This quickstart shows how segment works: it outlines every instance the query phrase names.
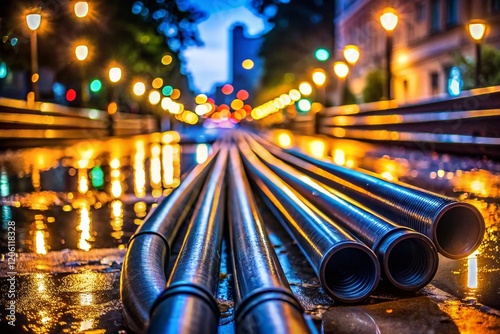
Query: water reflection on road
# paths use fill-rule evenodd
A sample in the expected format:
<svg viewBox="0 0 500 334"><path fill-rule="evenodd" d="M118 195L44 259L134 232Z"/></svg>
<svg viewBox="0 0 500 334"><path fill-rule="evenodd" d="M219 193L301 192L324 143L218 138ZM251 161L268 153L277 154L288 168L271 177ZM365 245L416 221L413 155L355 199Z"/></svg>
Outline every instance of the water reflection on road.
<svg viewBox="0 0 500 334"><path fill-rule="evenodd" d="M454 261L441 257L440 269L433 283L444 290L461 297L471 303L478 301L492 307L500 308L500 284L498 277L500 270L500 163L496 163L486 157L481 158L462 157L419 150L412 150L399 147L384 148L380 146L356 141L302 136L294 136L288 131L278 130L273 132L271 138L275 143L284 148L295 146L315 157L330 159L336 164L348 167L369 170L390 181L401 181L438 193L453 197L472 204L479 209L485 219L486 230L483 242L477 251L465 259Z"/></svg>
<svg viewBox="0 0 500 334"><path fill-rule="evenodd" d="M73 249L89 250L93 248L113 247L124 248L129 237L142 222L151 206L156 204L157 199L179 185L181 173L208 155L209 146L204 144L180 146L178 132L166 132L132 137L123 139L115 138L105 141L84 141L68 147L37 148L3 152L0 156L0 193L2 200L1 214L3 226L13 219L17 224L19 251L32 252L45 255L50 250Z"/></svg>

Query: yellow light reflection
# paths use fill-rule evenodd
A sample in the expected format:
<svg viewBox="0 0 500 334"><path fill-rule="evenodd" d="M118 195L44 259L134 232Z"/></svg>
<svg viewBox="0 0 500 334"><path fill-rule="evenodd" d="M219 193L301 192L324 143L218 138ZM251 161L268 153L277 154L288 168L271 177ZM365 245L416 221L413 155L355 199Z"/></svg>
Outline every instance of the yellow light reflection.
<svg viewBox="0 0 500 334"><path fill-rule="evenodd" d="M316 158L321 158L325 157L326 151L326 146L324 142L320 140L313 140L309 142L307 154L308 153L311 155Z"/></svg>
<svg viewBox="0 0 500 334"><path fill-rule="evenodd" d="M180 183L180 147L178 143L173 145L164 145L162 149L162 156L163 178L163 186L166 188L173 188L177 187Z"/></svg>
<svg viewBox="0 0 500 334"><path fill-rule="evenodd" d="M123 235L123 230L122 232L123 224L123 205L122 201L118 200L115 200L111 202L110 219L111 217L111 226L113 231L110 235L115 239L120 239Z"/></svg>
<svg viewBox="0 0 500 334"><path fill-rule="evenodd" d="M285 132L281 132L283 133L279 133L277 138L278 142L278 145L283 148L288 148L290 147L292 143L292 140L291 135Z"/></svg>
<svg viewBox="0 0 500 334"><path fill-rule="evenodd" d="M137 198L144 198L146 194L146 183L145 160L145 155L144 142L140 141L136 143L136 151L134 155L133 163L134 177L134 192Z"/></svg>
<svg viewBox="0 0 500 334"><path fill-rule="evenodd" d="M136 215L136 216L138 218L134 219L134 224L139 225L141 225L143 221L143 219L147 214L147 206L146 202L140 201L141 202L136 202L134 205L134 211Z"/></svg>
<svg viewBox="0 0 500 334"><path fill-rule="evenodd" d="M32 174L32 183L33 187L36 192L40 191L40 171L37 167L33 167Z"/></svg>
<svg viewBox="0 0 500 334"><path fill-rule="evenodd" d="M122 184L121 183L121 179L122 175L120 169L119 169L121 164L119 158L115 158L110 161L110 167L112 168L110 173L111 177L111 193L114 198L117 198L121 196L123 192Z"/></svg>
<svg viewBox="0 0 500 334"><path fill-rule="evenodd" d="M151 174L150 183L154 190L155 189L161 188L161 162L160 157L161 149L160 144L156 143L151 146L150 172Z"/></svg>
<svg viewBox="0 0 500 334"><path fill-rule="evenodd" d="M345 153L344 150L340 149L335 149L333 153L333 160L335 164L340 165L345 165L346 161L345 157Z"/></svg>
<svg viewBox="0 0 500 334"><path fill-rule="evenodd" d="M80 233L79 239L77 247L82 250L89 251L92 245L88 242L92 240L91 233L91 218L89 209L88 205L84 205L78 210L79 218L79 223L77 229Z"/></svg>
<svg viewBox="0 0 500 334"><path fill-rule="evenodd" d="M83 168L79 168L81 169L78 169L78 192L82 194L85 194L89 189L89 182L88 178L87 169Z"/></svg>
<svg viewBox="0 0 500 334"><path fill-rule="evenodd" d="M88 306L92 305L93 300L93 296L92 293L81 293L80 296L80 305L84 306Z"/></svg>
<svg viewBox="0 0 500 334"><path fill-rule="evenodd" d="M196 162L199 164L201 164L205 162L208 158L209 152L208 145L204 144L197 144L196 149Z"/></svg>
<svg viewBox="0 0 500 334"><path fill-rule="evenodd" d="M477 260L477 256L480 252L476 251L475 252L468 256L467 263L468 261L468 282L467 284L468 288L473 289L477 289L478 287L477 273L478 271Z"/></svg>
<svg viewBox="0 0 500 334"><path fill-rule="evenodd" d="M45 232L42 230L37 230L35 233L35 241L34 239L35 245L35 250L37 254L47 254L47 249L45 241Z"/></svg>

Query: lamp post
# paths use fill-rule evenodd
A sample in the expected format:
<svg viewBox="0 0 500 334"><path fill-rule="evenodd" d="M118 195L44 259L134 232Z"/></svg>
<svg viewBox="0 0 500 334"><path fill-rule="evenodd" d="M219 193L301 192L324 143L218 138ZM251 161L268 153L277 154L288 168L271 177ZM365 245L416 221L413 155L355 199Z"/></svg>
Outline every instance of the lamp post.
<svg viewBox="0 0 500 334"><path fill-rule="evenodd" d="M319 68L317 68L313 71L312 76L312 80L314 83L317 89L317 91L321 91L320 92L319 102L324 106L325 105L326 95L325 86L326 78L326 74L324 70Z"/></svg>
<svg viewBox="0 0 500 334"><path fill-rule="evenodd" d="M360 56L360 51L358 46L350 44L345 46L343 52L344 57L347 62L351 67L351 68L355 65L358 60ZM348 87L347 78L347 76L344 83L345 85L344 89Z"/></svg>
<svg viewBox="0 0 500 334"><path fill-rule="evenodd" d="M480 83L481 71L481 43L485 35L486 31L486 25L484 21L480 20L473 20L468 23L467 27L470 35L476 44L476 58L475 81L475 87L479 87Z"/></svg>
<svg viewBox="0 0 500 334"><path fill-rule="evenodd" d="M344 57L348 63L352 66L357 62L360 56L360 54L359 47L355 45L346 45L344 48L343 53Z"/></svg>
<svg viewBox="0 0 500 334"><path fill-rule="evenodd" d="M349 72L349 68L347 64L342 61L338 61L334 63L333 68L336 75L339 79L339 105L343 105L344 103L344 89L345 79L347 76Z"/></svg>
<svg viewBox="0 0 500 334"><path fill-rule="evenodd" d="M108 135L113 137L114 133L114 115L118 110L118 97L116 93L114 84L121 80L122 75L122 71L120 67L114 66L109 69L109 78L112 84L110 91L110 99L109 97L110 102L108 106Z"/></svg>
<svg viewBox="0 0 500 334"><path fill-rule="evenodd" d="M38 79L39 81L38 64L37 39L37 35L36 30L40 27L41 21L41 13L31 13L26 16L27 27L31 30L30 38L31 54L31 74L32 91L34 95L34 100L37 100L39 96Z"/></svg>
<svg viewBox="0 0 500 334"><path fill-rule="evenodd" d="M81 95L82 107L88 100L88 94L85 82L85 73L83 63L87 58L89 53L89 48L85 45L78 45L75 49L75 55L78 60L82 63L81 66Z"/></svg>
<svg viewBox="0 0 500 334"><path fill-rule="evenodd" d="M88 1L79 1L74 4L74 11L77 18L82 18L86 17L89 11L89 6L87 2Z"/></svg>
<svg viewBox="0 0 500 334"><path fill-rule="evenodd" d="M386 94L387 100L391 100L392 96L391 91L391 82L392 78L391 65L392 54L393 40L393 32L398 22L398 17L397 13L395 9L390 7L386 7L380 17L380 21L382 26L386 32Z"/></svg>

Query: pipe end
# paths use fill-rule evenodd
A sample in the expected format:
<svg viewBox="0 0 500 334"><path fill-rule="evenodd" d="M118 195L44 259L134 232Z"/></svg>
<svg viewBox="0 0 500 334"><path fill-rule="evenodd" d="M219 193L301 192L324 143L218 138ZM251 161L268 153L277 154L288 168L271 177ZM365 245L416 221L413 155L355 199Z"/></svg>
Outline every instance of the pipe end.
<svg viewBox="0 0 500 334"><path fill-rule="evenodd" d="M390 283L399 289L409 291L417 291L429 283L434 276L438 268L439 259L436 248L430 239L424 235L407 229L398 229L385 237L377 248L377 254L381 262L384 271L384 275Z"/></svg>
<svg viewBox="0 0 500 334"><path fill-rule="evenodd" d="M319 277L322 285L329 295L335 299L347 303L356 303L366 298L374 291L378 284L380 277L380 266L375 254L367 247L357 242L350 241L341 243L330 249L324 257L321 264Z"/></svg>
<svg viewBox="0 0 500 334"><path fill-rule="evenodd" d="M443 255L452 259L458 259L466 257L474 252L479 246L483 239L485 231L485 223L481 214L477 208L470 204L461 202L453 202L442 209L435 220L433 234L433 239L438 250Z"/></svg>

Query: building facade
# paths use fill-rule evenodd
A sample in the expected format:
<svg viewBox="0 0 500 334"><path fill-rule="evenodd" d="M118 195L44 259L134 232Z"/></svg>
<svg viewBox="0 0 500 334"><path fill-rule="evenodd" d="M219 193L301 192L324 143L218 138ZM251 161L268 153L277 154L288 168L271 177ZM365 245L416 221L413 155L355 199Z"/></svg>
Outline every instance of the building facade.
<svg viewBox="0 0 500 334"><path fill-rule="evenodd" d="M346 44L355 44L360 48L361 57L351 70L348 83L352 92L361 100L362 92L366 84L365 79L367 73L375 69L385 69L386 33L380 23L380 15L385 7L390 6L395 8L399 17L398 23L393 33L393 50L391 66L392 72L392 95L394 100L405 102L447 93L450 74L454 64L455 54L461 54L475 62L475 44L465 27L471 19L481 19L487 21L488 27L483 43L500 49L500 0L475 1L471 0L425 0L407 1L361 0L338 0L336 8L336 24L337 28L336 43L339 55Z"/></svg>

